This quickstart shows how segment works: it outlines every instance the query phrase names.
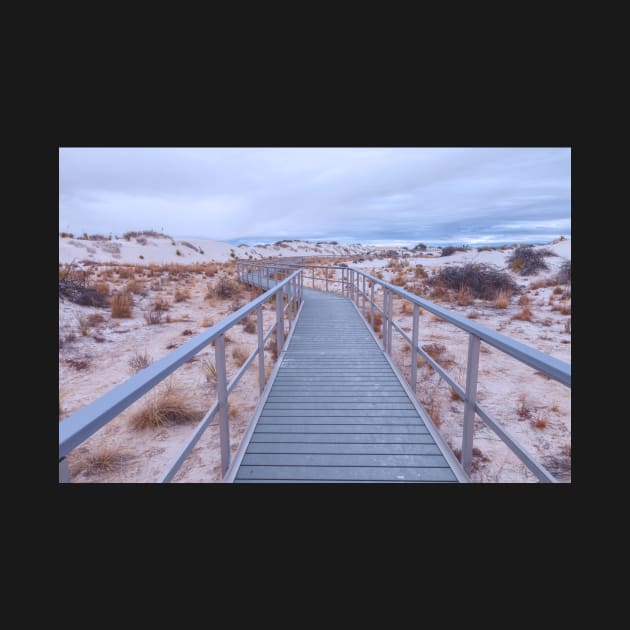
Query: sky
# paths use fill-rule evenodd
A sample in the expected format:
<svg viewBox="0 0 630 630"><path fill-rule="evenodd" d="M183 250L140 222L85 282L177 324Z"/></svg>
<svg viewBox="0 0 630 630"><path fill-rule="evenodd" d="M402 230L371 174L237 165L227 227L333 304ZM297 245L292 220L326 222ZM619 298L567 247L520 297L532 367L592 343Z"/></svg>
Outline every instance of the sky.
<svg viewBox="0 0 630 630"><path fill-rule="evenodd" d="M59 148L59 230L81 234L122 235L125 231L151 229L176 237L196 237L251 245L284 239L335 240L339 242L387 245L466 243L474 245L510 242L545 242L571 234L571 148Z"/></svg>

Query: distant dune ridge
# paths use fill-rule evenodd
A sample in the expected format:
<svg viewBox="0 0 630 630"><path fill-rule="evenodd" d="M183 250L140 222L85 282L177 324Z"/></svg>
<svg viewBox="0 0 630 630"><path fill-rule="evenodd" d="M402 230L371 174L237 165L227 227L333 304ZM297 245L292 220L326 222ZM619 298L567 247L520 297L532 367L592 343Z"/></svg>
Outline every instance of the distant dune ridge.
<svg viewBox="0 0 630 630"><path fill-rule="evenodd" d="M86 239L67 236L59 236L59 262L63 264L83 260L104 263L178 263L187 264L205 262L224 262L232 259L261 260L269 258L305 256L344 256L360 254L381 253L391 251L393 255L406 250L402 248L357 244L339 244L334 242L294 240L284 240L271 244L251 246L243 244L237 245L201 238L176 239L162 235L151 236L146 233L137 233L139 235L127 238L112 238ZM558 239L550 244L560 247L556 254L570 258L570 239ZM505 257L504 252L493 249L485 253L484 262L503 262ZM477 252L476 247L472 247L466 252L459 251L453 256L448 258L451 263ZM440 248L430 247L424 252L428 255L439 256Z"/></svg>
<svg viewBox="0 0 630 630"><path fill-rule="evenodd" d="M353 244L332 244L328 242L312 242L292 240L279 241L275 244L253 246L241 245L232 245L222 242L199 238L176 239L160 236L153 237L141 235L137 237L96 240L89 240L59 236L59 262L64 263L80 260L90 260L96 262L145 263L178 263L221 262L236 258L251 260L258 260L273 257L313 256L366 254L379 248L372 246Z"/></svg>

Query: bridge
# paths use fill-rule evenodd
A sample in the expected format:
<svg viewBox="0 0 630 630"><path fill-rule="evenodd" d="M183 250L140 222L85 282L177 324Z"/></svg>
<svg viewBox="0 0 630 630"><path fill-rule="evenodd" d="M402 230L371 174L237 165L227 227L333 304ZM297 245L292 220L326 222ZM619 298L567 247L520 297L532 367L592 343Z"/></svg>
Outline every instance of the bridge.
<svg viewBox="0 0 630 630"><path fill-rule="evenodd" d="M340 265L309 265L304 260L237 263L238 280L264 290L263 294L222 321L204 331L59 424L59 482L68 481L67 454L202 349L214 342L217 377L217 401L201 420L157 482L170 482L211 422L219 424L223 481L239 483L308 482L337 483L467 482L471 471L475 414L495 432L542 483L557 480L498 423L476 400L480 343L485 342L569 387L571 383L571 366L369 274ZM461 464L455 456L415 395L418 356L422 356L464 401ZM418 344L418 314L421 307L470 334L465 389ZM261 395L248 428L233 458L230 450L228 397L246 370L257 358ZM224 335L231 327L249 315L256 315L258 344L233 379L227 383ZM411 371L409 383L390 359L394 331L411 346ZM411 338L393 320L393 297L409 301L413 309ZM278 359L266 383L265 379L264 347L274 332ZM276 322L267 332L263 330L262 305L269 300L275 301ZM372 326L379 315L383 322L382 343L375 334Z"/></svg>

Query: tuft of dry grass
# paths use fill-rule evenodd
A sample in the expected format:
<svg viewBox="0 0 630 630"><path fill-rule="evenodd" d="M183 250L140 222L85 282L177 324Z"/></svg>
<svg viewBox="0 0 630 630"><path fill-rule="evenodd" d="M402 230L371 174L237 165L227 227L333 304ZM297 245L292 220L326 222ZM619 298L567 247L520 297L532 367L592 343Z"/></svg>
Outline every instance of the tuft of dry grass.
<svg viewBox="0 0 630 630"><path fill-rule="evenodd" d="M90 325L87 317L79 315L76 318L79 329L82 336L87 336L89 332Z"/></svg>
<svg viewBox="0 0 630 630"><path fill-rule="evenodd" d="M158 296L155 301L153 305L153 310L158 311L166 311L170 309L170 303L165 299L162 296Z"/></svg>
<svg viewBox="0 0 630 630"><path fill-rule="evenodd" d="M403 301L400 308L400 314L406 314L411 312L412 308L409 302L405 301Z"/></svg>
<svg viewBox="0 0 630 630"><path fill-rule="evenodd" d="M243 328L245 332L252 334L253 334L257 332L257 327L256 322L253 318L249 317L244 320L243 324L244 324Z"/></svg>
<svg viewBox="0 0 630 630"><path fill-rule="evenodd" d="M90 475L112 472L118 470L130 459L130 455L126 452L114 447L102 447L91 453L84 458L82 468Z"/></svg>
<svg viewBox="0 0 630 630"><path fill-rule="evenodd" d="M121 292L112 296L111 305L111 314L112 318L130 318L132 315L132 297L125 289Z"/></svg>
<svg viewBox="0 0 630 630"><path fill-rule="evenodd" d="M201 324L201 326L205 328L210 327L214 325L214 323L213 319L207 316L205 316Z"/></svg>
<svg viewBox="0 0 630 630"><path fill-rule="evenodd" d="M145 405L130 418L130 425L137 430L160 427L175 424L182 424L197 421L204 415L201 411L192 406L192 399L179 388L175 387L173 383L169 383L153 393Z"/></svg>
<svg viewBox="0 0 630 630"><path fill-rule="evenodd" d="M524 321L532 321L532 309L528 306L524 306L521 311L511 317L514 319Z"/></svg>
<svg viewBox="0 0 630 630"><path fill-rule="evenodd" d="M536 419L532 422L534 428L541 429L543 429L547 427L548 421L546 417L545 417L541 414L539 414Z"/></svg>
<svg viewBox="0 0 630 630"><path fill-rule="evenodd" d="M563 293L564 290L560 286L556 286L553 290L553 294L559 295Z"/></svg>
<svg viewBox="0 0 630 630"><path fill-rule="evenodd" d="M466 286L460 285L456 296L456 300L459 306L468 306L472 300L473 297L471 292Z"/></svg>
<svg viewBox="0 0 630 630"><path fill-rule="evenodd" d="M554 413L560 413L560 408L557 402L554 401L550 407L550 411Z"/></svg>
<svg viewBox="0 0 630 630"><path fill-rule="evenodd" d="M403 273L399 273L391 279L391 284L393 284L397 286L404 286L406 283L406 278L404 274Z"/></svg>
<svg viewBox="0 0 630 630"><path fill-rule="evenodd" d="M128 281L126 285L126 290L130 293L143 294L145 290L145 287L143 283L135 279L131 279L133 280Z"/></svg>
<svg viewBox="0 0 630 630"><path fill-rule="evenodd" d="M471 310L465 315L470 319L476 319L478 318L480 313L479 312L475 310Z"/></svg>
<svg viewBox="0 0 630 630"><path fill-rule="evenodd" d="M90 361L87 357L83 359L67 359L66 362L68 365L79 371L86 369L90 366Z"/></svg>
<svg viewBox="0 0 630 630"><path fill-rule="evenodd" d="M379 333L381 330L382 323L383 319L381 314L377 312L374 312L374 317L373 328L374 332Z"/></svg>
<svg viewBox="0 0 630 630"><path fill-rule="evenodd" d="M507 308L509 304L509 299L510 297L507 291L500 291L494 301L493 304L495 308L503 309Z"/></svg>
<svg viewBox="0 0 630 630"><path fill-rule="evenodd" d="M90 326L94 326L105 321L105 318L99 313L92 313L94 314L90 314L87 318L87 321Z"/></svg>
<svg viewBox="0 0 630 630"><path fill-rule="evenodd" d="M241 411L241 406L236 403L233 403L233 402L228 404L229 414L229 418L230 420L234 420L237 418Z"/></svg>
<svg viewBox="0 0 630 630"><path fill-rule="evenodd" d="M451 400L457 401L458 400L463 400L462 398L456 390L451 387L450 390L450 394Z"/></svg>
<svg viewBox="0 0 630 630"><path fill-rule="evenodd" d="M213 361L207 360L203 360L201 367L207 382L211 385L215 386L217 381L217 374L216 365Z"/></svg>
<svg viewBox="0 0 630 630"><path fill-rule="evenodd" d="M94 288L99 294L108 296L110 291L109 284L106 282L99 282L94 285Z"/></svg>
<svg viewBox="0 0 630 630"><path fill-rule="evenodd" d="M158 309L159 310L153 310L147 311L144 315L145 320L148 325L156 325L161 323L163 314L163 311ZM168 318L169 323L171 318Z"/></svg>
<svg viewBox="0 0 630 630"><path fill-rule="evenodd" d="M188 289L176 289L174 295L174 301L177 303L188 300L190 297L190 293Z"/></svg>
<svg viewBox="0 0 630 630"><path fill-rule="evenodd" d="M518 400L519 404L516 411L519 420L524 420L532 417L532 410L527 403L525 393L519 395Z"/></svg>
<svg viewBox="0 0 630 630"><path fill-rule="evenodd" d="M571 315L571 302L566 301L568 302L563 302L560 308L560 313L563 315Z"/></svg>
<svg viewBox="0 0 630 630"><path fill-rule="evenodd" d="M236 345L232 350L232 356L236 363L238 367L241 367L245 362L249 356L249 352L246 347L240 345Z"/></svg>
<svg viewBox="0 0 630 630"><path fill-rule="evenodd" d="M137 352L129 359L128 363L131 369L135 372L137 372L148 367L153 360L151 356L145 352L141 353Z"/></svg>
<svg viewBox="0 0 630 630"><path fill-rule="evenodd" d="M526 306L530 304L530 301L528 296L524 294L519 297L517 304L521 306Z"/></svg>

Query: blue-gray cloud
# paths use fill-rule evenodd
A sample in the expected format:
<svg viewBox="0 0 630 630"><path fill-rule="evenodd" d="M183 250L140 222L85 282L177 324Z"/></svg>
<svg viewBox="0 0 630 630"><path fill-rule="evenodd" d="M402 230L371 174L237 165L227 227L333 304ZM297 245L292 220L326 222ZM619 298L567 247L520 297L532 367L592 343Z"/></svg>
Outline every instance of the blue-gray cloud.
<svg viewBox="0 0 630 630"><path fill-rule="evenodd" d="M570 148L376 148L372 149L350 148L178 148L64 148L60 150L59 187L59 228L76 232L105 233L153 228L177 236L201 236L222 240L243 240L251 243L286 238L374 242L378 241L483 242L514 240L544 240L571 233Z"/></svg>

